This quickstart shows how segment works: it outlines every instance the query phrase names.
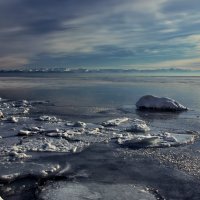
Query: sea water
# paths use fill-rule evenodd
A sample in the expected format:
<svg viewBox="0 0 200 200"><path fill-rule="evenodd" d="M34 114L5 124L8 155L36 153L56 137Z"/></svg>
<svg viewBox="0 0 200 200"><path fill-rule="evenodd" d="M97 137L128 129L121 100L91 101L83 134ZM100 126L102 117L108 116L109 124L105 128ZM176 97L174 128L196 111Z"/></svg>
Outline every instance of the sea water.
<svg viewBox="0 0 200 200"><path fill-rule="evenodd" d="M0 196L6 199L62 199L68 195L68 199L116 199L116 197L123 199L147 199L198 199L200 195L198 190L199 184L200 158L199 153L200 149L198 138L200 127L200 81L199 77L171 77L137 76L133 74L97 73L13 73L1 73L0 86L1 107L7 118L1 122L1 167L1 184ZM179 113L142 111L136 110L135 104L140 97L148 94L169 97L174 99L190 109L186 112ZM150 132L134 134L133 138L124 131L134 119L143 120L150 128ZM108 120L125 118L129 119L122 126L112 127L102 127L103 123ZM160 143L152 143L155 137L162 138ZM145 143L135 143L136 140L142 141L145 136ZM172 142L174 137L178 142ZM151 144L145 144L151 140ZM85 125L77 122L82 121ZM123 192L127 194L121 196ZM54 195L50 194L53 190Z"/></svg>

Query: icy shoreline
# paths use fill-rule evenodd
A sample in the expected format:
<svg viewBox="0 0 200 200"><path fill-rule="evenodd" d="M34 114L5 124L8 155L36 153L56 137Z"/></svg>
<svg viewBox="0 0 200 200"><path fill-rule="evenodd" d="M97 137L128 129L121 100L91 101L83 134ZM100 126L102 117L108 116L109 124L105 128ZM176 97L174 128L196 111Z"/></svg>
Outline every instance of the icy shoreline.
<svg viewBox="0 0 200 200"><path fill-rule="evenodd" d="M47 115L45 114L36 116L31 115L31 110L39 104L48 104L48 102L38 101L28 101L24 100L20 101L16 101L1 99L0 101L1 121L0 125L2 130L0 134L0 182L7 183L13 182L22 178L33 177L39 179L51 177L55 176L59 176L70 169L70 167L65 168L61 165L57 163L38 163L32 162L33 157L33 153L40 155L46 153L64 153L67 155L75 155L96 144L107 144L114 145L118 148L132 150L136 149L167 148L187 145L194 143L199 133L192 131L182 131L176 132L159 129L153 132L151 122L137 118L123 117L111 118L108 120L97 123L87 123L80 121L67 121L54 116ZM84 194L91 186L90 184L86 187L78 184L77 187L81 187ZM98 185L100 191L105 190L104 186ZM46 199L46 193L42 193L45 195L42 198ZM111 189L117 186L110 185ZM147 195L151 200L150 193ZM137 187L136 189L134 192L138 193ZM74 190L73 192L69 195L74 195ZM67 192L61 190L64 194ZM130 188L128 184L126 188Z"/></svg>

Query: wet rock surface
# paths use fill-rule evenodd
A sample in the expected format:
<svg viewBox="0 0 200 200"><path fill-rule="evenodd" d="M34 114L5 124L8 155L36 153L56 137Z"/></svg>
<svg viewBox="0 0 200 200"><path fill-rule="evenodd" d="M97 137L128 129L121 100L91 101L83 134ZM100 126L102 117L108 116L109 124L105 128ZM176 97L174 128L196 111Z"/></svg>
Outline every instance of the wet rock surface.
<svg viewBox="0 0 200 200"><path fill-rule="evenodd" d="M166 97L159 97L151 95L147 95L142 97L137 101L136 106L137 108L141 110L149 109L153 110L168 111L185 111L189 109L173 99Z"/></svg>

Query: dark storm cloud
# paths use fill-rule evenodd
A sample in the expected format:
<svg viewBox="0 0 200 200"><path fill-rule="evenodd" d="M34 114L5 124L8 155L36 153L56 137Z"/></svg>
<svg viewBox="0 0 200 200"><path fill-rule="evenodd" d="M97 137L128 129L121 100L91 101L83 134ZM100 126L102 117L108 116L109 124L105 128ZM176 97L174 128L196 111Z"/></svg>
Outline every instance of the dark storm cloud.
<svg viewBox="0 0 200 200"><path fill-rule="evenodd" d="M99 1L91 0L1 0L0 3L0 67L19 66L35 64L40 65L45 60L46 66L56 62L59 64L59 59L64 63L74 65L82 62L97 66L116 66L116 64L131 66L138 63L144 63L144 68L147 62L153 63L159 61L161 65L168 60L175 59L179 61L178 63L184 63L184 59L189 60L196 59L199 53L200 21L200 15L198 11L200 6L197 0L123 0L103 0Z"/></svg>

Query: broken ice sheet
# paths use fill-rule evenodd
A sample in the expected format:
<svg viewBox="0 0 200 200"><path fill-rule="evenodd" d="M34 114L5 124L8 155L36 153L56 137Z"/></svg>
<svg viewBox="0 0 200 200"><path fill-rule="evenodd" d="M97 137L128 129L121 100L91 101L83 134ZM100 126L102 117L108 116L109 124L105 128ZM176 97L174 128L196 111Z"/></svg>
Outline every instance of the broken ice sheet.
<svg viewBox="0 0 200 200"><path fill-rule="evenodd" d="M145 121L139 119L135 119L127 118L123 117L125 118L118 118L109 120L102 123L103 126L108 127L114 127L122 131L135 132L135 133L140 132L144 132L142 133L150 131L150 129L148 125L147 125Z"/></svg>
<svg viewBox="0 0 200 200"><path fill-rule="evenodd" d="M177 146L192 143L194 142L196 136L195 134L191 134L183 133L182 134L178 133L171 133L166 132L162 133L153 135L131 135L129 134L128 136L122 137L118 139L118 144L119 144L125 147L134 148L141 148L146 147L144 148L151 147L164 147Z"/></svg>
<svg viewBox="0 0 200 200"><path fill-rule="evenodd" d="M52 183L52 182L47 183L47 185L43 187L39 195L38 195L40 199L45 200L62 200L68 198L66 199L75 200L81 200L88 199L97 200L101 199L112 200L136 200L140 199L151 200L156 200L156 196L155 198L149 191L147 191L145 187L139 186L135 186L131 184L114 184L92 183L87 183L83 182L79 183L73 182L69 182L59 181L61 182L56 182Z"/></svg>

